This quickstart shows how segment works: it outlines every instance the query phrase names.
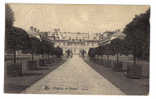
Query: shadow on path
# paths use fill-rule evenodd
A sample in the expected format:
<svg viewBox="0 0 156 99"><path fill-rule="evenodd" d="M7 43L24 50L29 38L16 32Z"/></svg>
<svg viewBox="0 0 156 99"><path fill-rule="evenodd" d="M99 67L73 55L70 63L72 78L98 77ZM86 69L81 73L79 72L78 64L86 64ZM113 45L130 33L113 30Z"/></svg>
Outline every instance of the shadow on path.
<svg viewBox="0 0 156 99"><path fill-rule="evenodd" d="M148 93L148 86L144 86L139 84L134 81L137 79L129 79L124 76L123 73L119 72L116 72L112 71L112 69L102 65L98 65L92 62L87 59L84 59L85 62L92 68L106 79L118 88L123 92L128 95L147 95ZM138 78L137 80L139 80Z"/></svg>
<svg viewBox="0 0 156 99"><path fill-rule="evenodd" d="M62 60L61 62L54 63L47 67L39 67L38 69L34 70L30 70L22 74L22 76L12 77L8 77L10 76L5 77L4 88L4 92L7 93L19 93L24 90L28 87L30 87L30 86L38 81L47 75L51 72L56 69L63 64L66 60Z"/></svg>
<svg viewBox="0 0 156 99"><path fill-rule="evenodd" d="M23 78L25 76L38 76L43 74L41 73L24 73L22 74Z"/></svg>

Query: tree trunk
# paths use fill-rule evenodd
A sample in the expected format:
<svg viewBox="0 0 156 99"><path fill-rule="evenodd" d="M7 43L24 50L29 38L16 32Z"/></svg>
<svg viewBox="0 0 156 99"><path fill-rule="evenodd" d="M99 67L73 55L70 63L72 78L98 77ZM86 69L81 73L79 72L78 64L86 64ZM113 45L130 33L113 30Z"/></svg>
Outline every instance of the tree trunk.
<svg viewBox="0 0 156 99"><path fill-rule="evenodd" d="M133 64L136 64L136 45L134 46L133 59Z"/></svg>
<svg viewBox="0 0 156 99"><path fill-rule="evenodd" d="M13 55L14 57L13 56L14 64L16 64L16 49L13 50Z"/></svg>
<svg viewBox="0 0 156 99"><path fill-rule="evenodd" d="M137 56L133 55L133 64L136 64L136 57Z"/></svg>
<svg viewBox="0 0 156 99"><path fill-rule="evenodd" d="M41 58L44 59L44 55L42 53Z"/></svg>
<svg viewBox="0 0 156 99"><path fill-rule="evenodd" d="M48 54L48 61L49 59L49 52Z"/></svg>
<svg viewBox="0 0 156 99"><path fill-rule="evenodd" d="M107 61L109 61L109 55L107 55Z"/></svg>
<svg viewBox="0 0 156 99"><path fill-rule="evenodd" d="M119 53L117 53L117 64L119 61Z"/></svg>
<svg viewBox="0 0 156 99"><path fill-rule="evenodd" d="M32 62L34 59L34 53L32 51Z"/></svg>

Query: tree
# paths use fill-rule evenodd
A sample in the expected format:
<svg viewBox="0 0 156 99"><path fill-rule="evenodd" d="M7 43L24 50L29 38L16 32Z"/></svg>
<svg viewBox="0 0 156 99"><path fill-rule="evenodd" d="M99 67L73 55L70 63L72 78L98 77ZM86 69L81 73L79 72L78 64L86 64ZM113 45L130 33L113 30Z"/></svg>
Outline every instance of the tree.
<svg viewBox="0 0 156 99"><path fill-rule="evenodd" d="M5 25L6 29L8 29L12 27L15 20L14 17L14 13L8 4L6 4L5 7L6 12L5 13L5 18L6 16L5 21L6 24Z"/></svg>
<svg viewBox="0 0 156 99"><path fill-rule="evenodd" d="M96 55L100 55L99 56L103 55L103 48L104 47L100 46L94 49L97 51L95 51Z"/></svg>
<svg viewBox="0 0 156 99"><path fill-rule="evenodd" d="M122 43L123 41L121 39L117 38L111 41L111 45L110 45L113 52L117 55L116 59L117 65L119 62L119 53L121 53Z"/></svg>
<svg viewBox="0 0 156 99"><path fill-rule="evenodd" d="M12 50L14 57L14 63L16 63L16 51L19 50L24 50L28 48L29 42L29 37L26 31L20 28L15 27L11 27L13 28L9 29L7 37L6 46L7 44L7 49L8 49Z"/></svg>
<svg viewBox="0 0 156 99"><path fill-rule="evenodd" d="M53 43L49 41L47 41L46 44L47 49L45 49L47 56L48 54L48 58L49 60L49 55L54 55L54 43Z"/></svg>
<svg viewBox="0 0 156 99"><path fill-rule="evenodd" d="M109 56L112 55L116 54L115 53L113 50L113 46L111 44L107 44L102 46L103 50L103 55L107 55L107 62L109 60Z"/></svg>
<svg viewBox="0 0 156 99"><path fill-rule="evenodd" d="M63 52L62 47L61 49L58 45L55 49L55 54L59 59L63 54Z"/></svg>
<svg viewBox="0 0 156 99"><path fill-rule="evenodd" d="M150 25L149 21L150 15L150 9L148 10L144 13L136 16L135 17L125 28L123 32L124 33L126 34L126 38L125 38L124 42L127 42L123 45L126 46L127 50L130 50L133 55L134 65L136 62L136 58L144 59L149 60L149 46L150 42L149 44L150 39L149 41L150 35Z"/></svg>
<svg viewBox="0 0 156 99"><path fill-rule="evenodd" d="M6 7L5 20L5 24L6 22L5 27L6 31L5 32L5 50L12 50L12 51L14 54L14 63L16 63L16 50L25 50L28 46L29 37L25 30L21 29L23 28L14 27L13 24L15 20L14 17L14 13L8 4L6 4L5 9Z"/></svg>
<svg viewBox="0 0 156 99"><path fill-rule="evenodd" d="M30 52L32 55L32 62L34 59L34 54L38 54L37 53L40 47L40 40L39 39L35 37L31 37L30 40Z"/></svg>
<svg viewBox="0 0 156 99"><path fill-rule="evenodd" d="M42 40L40 44L40 52L39 52L44 58L45 53L46 55L46 50L48 49L47 45L47 41L46 40Z"/></svg>
<svg viewBox="0 0 156 99"><path fill-rule="evenodd" d="M90 48L88 52L89 57L93 57L91 58L95 57L96 53L96 52L95 48Z"/></svg>
<svg viewBox="0 0 156 99"><path fill-rule="evenodd" d="M8 4L6 4L5 7L6 12L5 13L5 49L7 49L7 41L9 33L13 31L12 26L13 28L14 19L15 21L14 17L14 13Z"/></svg>

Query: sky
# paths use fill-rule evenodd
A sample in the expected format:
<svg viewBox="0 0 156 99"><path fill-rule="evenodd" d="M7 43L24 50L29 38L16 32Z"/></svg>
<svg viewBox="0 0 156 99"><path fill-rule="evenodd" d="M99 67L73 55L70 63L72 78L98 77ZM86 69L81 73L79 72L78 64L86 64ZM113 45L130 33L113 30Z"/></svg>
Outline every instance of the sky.
<svg viewBox="0 0 156 99"><path fill-rule="evenodd" d="M53 31L53 29L58 28L63 32L83 32L96 33L108 31L113 31L119 29L123 29L135 16L140 14L143 13L148 10L149 6L145 5L136 5L132 6L124 5L77 5L60 5L52 4L18 4L14 3L16 4L9 4L13 11L14 11L15 19L14 26L20 27L26 30L29 30L31 25L37 28L41 31Z"/></svg>

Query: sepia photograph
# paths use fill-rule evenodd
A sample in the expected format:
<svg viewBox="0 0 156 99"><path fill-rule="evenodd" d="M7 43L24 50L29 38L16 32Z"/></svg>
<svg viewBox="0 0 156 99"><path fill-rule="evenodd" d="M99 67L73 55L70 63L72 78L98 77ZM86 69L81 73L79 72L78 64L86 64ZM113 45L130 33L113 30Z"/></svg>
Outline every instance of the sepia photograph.
<svg viewBox="0 0 156 99"><path fill-rule="evenodd" d="M150 5L128 5L94 4L58 4L16 3L5 3L5 30L4 77L4 93L15 94L54 94L87 95L149 95L150 68L149 64L150 44Z"/></svg>

